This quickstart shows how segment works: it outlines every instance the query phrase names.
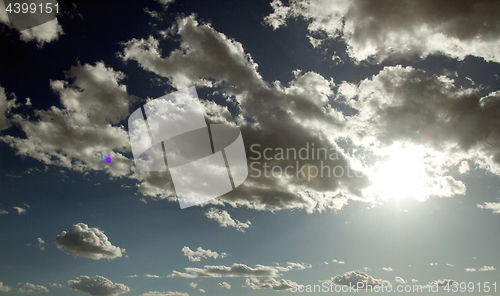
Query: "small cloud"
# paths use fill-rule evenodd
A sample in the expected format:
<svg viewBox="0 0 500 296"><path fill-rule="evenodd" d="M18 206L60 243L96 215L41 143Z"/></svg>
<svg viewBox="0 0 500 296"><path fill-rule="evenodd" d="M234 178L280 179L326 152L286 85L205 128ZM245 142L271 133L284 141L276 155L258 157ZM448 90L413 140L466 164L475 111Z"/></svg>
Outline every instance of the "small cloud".
<svg viewBox="0 0 500 296"><path fill-rule="evenodd" d="M161 278L161 276L148 274L145 274L145 277L150 278Z"/></svg>
<svg viewBox="0 0 500 296"><path fill-rule="evenodd" d="M10 213L8 211L1 209L0 210L0 215L6 214Z"/></svg>
<svg viewBox="0 0 500 296"><path fill-rule="evenodd" d="M26 212L27 211L23 208L15 206L15 207L12 208L15 209L17 211L18 215L25 214Z"/></svg>
<svg viewBox="0 0 500 296"><path fill-rule="evenodd" d="M226 282L221 282L223 283L219 283L219 286L226 289L230 289L231 288L230 284L229 284Z"/></svg>
<svg viewBox="0 0 500 296"><path fill-rule="evenodd" d="M21 288L18 289L19 293L39 293L43 292L48 293L49 291L47 288L41 285L36 285L29 283L24 283Z"/></svg>
<svg viewBox="0 0 500 296"><path fill-rule="evenodd" d="M203 289L199 289L200 292L205 293L205 290Z"/></svg>
<svg viewBox="0 0 500 296"><path fill-rule="evenodd" d="M6 293L10 291L11 291L12 288L9 286L4 285L3 282L0 282L0 292Z"/></svg>
<svg viewBox="0 0 500 296"><path fill-rule="evenodd" d="M419 281L416 279L412 279L412 283L415 283Z"/></svg>
<svg viewBox="0 0 500 296"><path fill-rule="evenodd" d="M494 271L496 270L494 266L484 266L478 269L474 268L466 268L466 272L481 272L490 271Z"/></svg>
<svg viewBox="0 0 500 296"><path fill-rule="evenodd" d="M467 161L462 161L460 165L458 170L460 174L466 174L470 169L469 165Z"/></svg>
<svg viewBox="0 0 500 296"><path fill-rule="evenodd" d="M198 285L197 283L192 282L188 284L191 288L195 289Z"/></svg>
<svg viewBox="0 0 500 296"><path fill-rule="evenodd" d="M388 272L392 272L394 270L390 267L382 267L383 270Z"/></svg>
<svg viewBox="0 0 500 296"><path fill-rule="evenodd" d="M50 283L49 284L50 287L61 288L62 288L66 286L62 284Z"/></svg>
<svg viewBox="0 0 500 296"><path fill-rule="evenodd" d="M219 253L209 250L204 250L203 248L199 247L198 247L196 251L192 251L189 247L185 246L182 249L182 251L184 256L188 257L189 261L193 262L197 262L201 261L201 257L202 258L206 259L210 257L215 259L219 258L217 257L224 258L228 256L228 254L226 253Z"/></svg>
<svg viewBox="0 0 500 296"><path fill-rule="evenodd" d="M249 228L251 224L250 220L244 223L237 220L233 219L227 211L214 208L210 208L206 213L205 211L205 216L210 219L218 222L221 227L232 227L236 228L236 230L241 232L245 232L244 228Z"/></svg>
<svg viewBox="0 0 500 296"><path fill-rule="evenodd" d="M402 278L398 276L396 276L395 279L396 282L402 284L406 284L406 281Z"/></svg>
<svg viewBox="0 0 500 296"><path fill-rule="evenodd" d="M44 245L46 244L44 240L42 238L38 237L37 242L38 240L38 246L40 250L44 251L45 249Z"/></svg>
<svg viewBox="0 0 500 296"><path fill-rule="evenodd" d="M126 277L130 278L136 278L139 276L137 275L130 275Z"/></svg>
<svg viewBox="0 0 500 296"><path fill-rule="evenodd" d="M446 265L451 267L455 265L448 263L447 263L448 264Z"/></svg>
<svg viewBox="0 0 500 296"><path fill-rule="evenodd" d="M119 283L114 283L104 277L97 275L91 278L87 276L81 276L75 280L69 280L68 284L72 289L77 290L88 293L94 296L116 296L123 293L129 292L130 288L123 284Z"/></svg>

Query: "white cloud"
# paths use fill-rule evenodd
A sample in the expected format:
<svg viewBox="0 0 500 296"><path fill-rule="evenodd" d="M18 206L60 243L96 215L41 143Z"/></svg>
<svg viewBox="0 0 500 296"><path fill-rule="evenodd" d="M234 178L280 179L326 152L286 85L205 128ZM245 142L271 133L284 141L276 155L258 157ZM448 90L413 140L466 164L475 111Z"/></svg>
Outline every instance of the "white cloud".
<svg viewBox="0 0 500 296"><path fill-rule="evenodd" d="M380 61L389 58L403 58L424 57L434 54L444 54L460 60L469 55L481 57L489 61L500 61L500 54L493 49L500 47L500 33L496 29L500 23L495 13L499 8L500 3L488 1L461 1L452 6L445 2L427 1L421 1L417 3L403 1L379 3L366 0L347 1L345 0L329 1L314 0L310 1L292 0L287 7L279 0L274 0L271 5L275 11L265 18L265 22L275 29L285 25L289 18L304 18L309 22L308 29L310 34L317 37L322 35L329 39L339 38L346 43L349 56L357 61L374 59ZM314 41L313 46L320 41Z"/></svg>
<svg viewBox="0 0 500 296"><path fill-rule="evenodd" d="M66 286L62 284L53 283L49 283L50 288L51 287L60 288L62 288Z"/></svg>
<svg viewBox="0 0 500 296"><path fill-rule="evenodd" d="M218 222L221 227L232 227L236 228L236 230L243 232L245 228L249 228L251 223L250 221L243 223L237 220L231 218L230 214L227 211L214 208L210 208L206 213L205 211L205 216L214 221Z"/></svg>
<svg viewBox="0 0 500 296"><path fill-rule="evenodd" d="M184 256L188 257L189 261L193 262L197 262L201 261L201 257L202 258L206 259L211 257L212 258L217 259L218 257L223 258L224 258L229 255L228 254L223 252L224 253L220 253L214 252L210 250L204 250L203 248L199 247L198 247L196 251L192 251L189 247L185 246L182 249L182 251Z"/></svg>
<svg viewBox="0 0 500 296"><path fill-rule="evenodd" d="M11 291L12 288L9 286L3 284L3 282L0 282L0 292L6 293L10 291Z"/></svg>
<svg viewBox="0 0 500 296"><path fill-rule="evenodd" d="M226 289L231 289L231 285L226 282L221 282L223 283L219 283L219 286Z"/></svg>
<svg viewBox="0 0 500 296"><path fill-rule="evenodd" d="M44 251L45 249L44 245L46 244L44 240L42 238L38 237L37 239L38 243L38 246L40 250Z"/></svg>
<svg viewBox="0 0 500 296"><path fill-rule="evenodd" d="M402 278L398 276L396 276L395 279L396 282L402 284L406 284L406 281Z"/></svg>
<svg viewBox="0 0 500 296"><path fill-rule="evenodd" d="M458 170L460 174L466 174L470 169L469 165L467 161L462 161L460 164L459 168Z"/></svg>
<svg viewBox="0 0 500 296"><path fill-rule="evenodd" d="M389 272L393 271L394 270L390 267L382 267L383 270Z"/></svg>
<svg viewBox="0 0 500 296"><path fill-rule="evenodd" d="M415 283L419 281L416 279L412 279L412 283Z"/></svg>
<svg viewBox="0 0 500 296"><path fill-rule="evenodd" d="M253 289L257 289L270 288L277 291L285 291L290 289L291 287L298 286L297 284L291 281L282 279L278 281L277 279L271 278L266 277L258 279L254 277L250 277L252 278L247 278L244 286L242 287L247 287Z"/></svg>
<svg viewBox="0 0 500 296"><path fill-rule="evenodd" d="M0 215L6 214L10 213L9 212L3 209L0 209Z"/></svg>
<svg viewBox="0 0 500 296"><path fill-rule="evenodd" d="M17 211L18 215L24 214L26 213L26 209L20 207L14 206L13 209L15 209Z"/></svg>
<svg viewBox="0 0 500 296"><path fill-rule="evenodd" d="M474 268L466 268L466 272L477 272L490 271L494 271L496 270L494 266L484 266L478 269Z"/></svg>
<svg viewBox="0 0 500 296"><path fill-rule="evenodd" d="M478 204L477 206L478 208L492 210L494 214L496 214L500 213L500 202L486 202L483 204Z"/></svg>
<svg viewBox="0 0 500 296"><path fill-rule="evenodd" d="M201 293L205 293L205 290L200 288L199 290Z"/></svg>
<svg viewBox="0 0 500 296"><path fill-rule="evenodd" d="M55 19L35 27L24 30L20 32L21 34L20 39L25 42L36 41L39 47L43 46L45 43L49 43L58 39L60 35L64 34L62 27L58 22L57 18Z"/></svg>
<svg viewBox="0 0 500 296"><path fill-rule="evenodd" d="M339 285L348 285L357 286L357 283L360 282L364 283L366 288L366 285L373 285L371 286L380 285L386 285L384 286L390 285L390 281L380 279L376 279L363 272L357 271L350 271L338 276L332 277L328 282Z"/></svg>
<svg viewBox="0 0 500 296"><path fill-rule="evenodd" d="M148 278L161 278L161 276L148 274L145 274L145 277Z"/></svg>
<svg viewBox="0 0 500 296"><path fill-rule="evenodd" d="M94 296L116 296L123 293L129 292L130 288L123 284L117 283L113 283L105 277L95 275L95 276L91 278L87 276L81 276L76 280L68 280L68 286L75 290L77 290L88 293Z"/></svg>
<svg viewBox="0 0 500 296"><path fill-rule="evenodd" d="M189 294L188 293L176 292L163 292L155 291L151 291L146 293L141 294L141 296L189 296Z"/></svg>
<svg viewBox="0 0 500 296"><path fill-rule="evenodd" d="M40 292L48 293L49 291L47 288L41 285L36 285L29 283L24 283L21 288L18 289L19 293L42 293Z"/></svg>
<svg viewBox="0 0 500 296"><path fill-rule="evenodd" d="M191 288L195 289L198 285L197 283L191 282L188 284Z"/></svg>
<svg viewBox="0 0 500 296"><path fill-rule="evenodd" d="M210 278L233 277L270 277L268 278L276 277L280 271L284 272L288 271L294 267L289 262L289 267L275 267L271 266L257 265L253 268L243 264L234 263L232 267L224 266L212 266L206 265L202 268L195 268L191 267L185 268L185 273L179 272L174 270L172 274L168 277L177 278L195 278L206 277ZM303 265L297 264L301 267Z"/></svg>
<svg viewBox="0 0 500 296"><path fill-rule="evenodd" d="M139 276L137 275L130 275L126 277L132 278L136 278Z"/></svg>
<svg viewBox="0 0 500 296"><path fill-rule="evenodd" d="M112 259L122 257L122 253L126 250L113 245L109 242L108 238L103 232L96 228L89 228L85 223L79 223L72 226L68 232L64 231L59 235L56 236L56 243L58 248L67 253L76 257L79 256L89 258L96 260L103 259Z"/></svg>

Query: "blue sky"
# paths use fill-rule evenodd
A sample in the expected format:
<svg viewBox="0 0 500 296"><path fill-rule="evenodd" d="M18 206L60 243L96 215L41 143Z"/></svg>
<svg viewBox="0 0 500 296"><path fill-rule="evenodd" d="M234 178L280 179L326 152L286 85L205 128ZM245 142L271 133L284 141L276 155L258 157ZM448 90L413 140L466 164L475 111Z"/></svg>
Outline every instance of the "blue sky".
<svg viewBox="0 0 500 296"><path fill-rule="evenodd" d="M500 176L500 51L499 4L486 1L459 1L452 7L441 2L341 1L219 1L107 1L61 1L61 11L55 20L20 32L0 6L0 295L38 294L59 295L259 295L290 294L294 287L328 283L339 285L365 283L380 285L427 285L431 283L475 282L474 295L498 295L492 288L498 277L498 239ZM251 175L267 166L281 173L288 166L306 173L294 175L249 176L239 188L204 204L181 210L169 172L143 172L135 166L129 141L127 120L131 113L153 99L195 85L208 123L232 124L241 130ZM278 149L302 149L313 146L335 152L336 158L279 158ZM322 165L358 172L359 176L318 174ZM257 158L254 149L268 153L269 159ZM112 156L112 163L102 162L99 155ZM484 292L485 281L493 290ZM450 293L440 288L438 294Z"/></svg>

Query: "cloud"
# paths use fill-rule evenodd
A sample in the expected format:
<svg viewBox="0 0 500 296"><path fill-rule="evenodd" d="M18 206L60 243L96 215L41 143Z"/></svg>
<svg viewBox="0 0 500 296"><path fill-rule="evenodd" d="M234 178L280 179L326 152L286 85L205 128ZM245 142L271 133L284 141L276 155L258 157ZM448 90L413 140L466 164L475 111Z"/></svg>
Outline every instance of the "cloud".
<svg viewBox="0 0 500 296"><path fill-rule="evenodd" d="M194 268L190 267L186 268L184 273L175 271L168 277L177 278L195 278L206 277L210 278L233 277L276 277L279 273L280 269L271 266L257 265L254 269L246 265L242 264L235 263L232 267L222 266L212 266L206 265L202 268Z"/></svg>
<svg viewBox="0 0 500 296"><path fill-rule="evenodd" d="M193 262L197 262L201 261L201 257L202 258L206 259L210 257L217 259L218 257L222 258L224 258L229 255L228 254L223 252L219 254L219 253L211 251L212 250L204 250L203 248L199 247L198 247L196 251L192 251L189 247L185 246L182 249L183 255L187 257L189 261Z"/></svg>
<svg viewBox="0 0 500 296"><path fill-rule="evenodd" d="M391 284L388 280L376 279L363 272L357 271L350 271L338 276L332 277L328 282L339 285L348 285L357 286L357 283L360 282L364 283L364 288L368 285L374 286L377 285L382 285L386 286Z"/></svg>
<svg viewBox="0 0 500 296"><path fill-rule="evenodd" d="M30 156L48 165L54 165L69 168L75 171L85 172L98 170L107 172L112 176L122 176L129 175L132 162L122 154L130 149L128 135L124 128L117 124L129 115L129 106L138 99L127 94L126 87L119 82L125 77L123 73L115 71L99 62L94 65L73 66L66 74L67 78L71 82L60 80L51 81L51 87L60 97L61 108L53 106L47 110L35 110L35 117L26 118L18 114L12 115L11 122L15 123L25 133L25 138L19 138L8 135L0 137L0 141L7 143L20 154ZM101 153L112 156L112 163L103 166L98 160L97 154Z"/></svg>
<svg viewBox="0 0 500 296"><path fill-rule="evenodd" d="M15 209L17 211L18 215L24 214L26 213L26 209L20 207L14 206L13 209Z"/></svg>
<svg viewBox="0 0 500 296"><path fill-rule="evenodd" d="M270 288L277 291L285 291L290 289L291 287L298 286L297 284L291 281L282 279L278 281L276 279L272 278L268 278L266 277L258 279L254 277L250 278L247 278L244 286L242 287L247 287L253 289L257 289Z"/></svg>
<svg viewBox="0 0 500 296"><path fill-rule="evenodd" d="M145 274L145 277L150 278L161 278L161 276L148 274Z"/></svg>
<svg viewBox="0 0 500 296"><path fill-rule="evenodd" d="M130 275L126 277L132 278L135 278L139 276L137 275Z"/></svg>
<svg viewBox="0 0 500 296"><path fill-rule="evenodd" d="M3 284L3 282L0 282L0 292L6 293L10 291L11 291L12 288L9 286Z"/></svg>
<svg viewBox="0 0 500 296"><path fill-rule="evenodd" d="M233 124L240 128L248 150L252 144L258 144L253 149L261 154L265 148L277 149L281 148L298 150L314 143L314 147L337 153L338 157L334 159L325 159L324 164L333 167L340 166L345 170L352 169L348 160L336 143L333 135L344 127L344 116L329 104L329 99L333 94L332 88L335 84L314 72L293 71L294 79L286 86L277 81L271 85L265 82L257 70L258 66L240 43L213 29L210 24L200 24L192 15L178 20L163 36L180 40L180 47L168 53L162 54L159 41L152 36L146 39L133 39L123 44L124 48L120 55L124 61L136 61L140 67L167 79L168 83L178 90L190 86L207 87L227 99L227 104L234 107L235 119L225 106L206 101L203 104L209 122L226 123ZM348 202L349 198L360 198L361 189L369 184L367 178L351 178L344 174L337 178L329 177L306 180L298 173L288 177L265 176L264 171L265 164L282 170L289 165L297 166L297 172L306 162L298 159L279 160L273 159L265 162L261 159L253 164L251 175L241 186L219 198L215 203L226 202L236 207L243 206L260 210L305 209L310 212L328 209L340 209ZM320 160L309 160L310 165L320 165ZM253 158L259 156L254 152L247 156Z"/></svg>
<svg viewBox="0 0 500 296"><path fill-rule="evenodd" d="M6 214L10 213L9 212L3 209L0 209L0 215Z"/></svg>
<svg viewBox="0 0 500 296"><path fill-rule="evenodd" d="M35 27L24 30L20 32L20 39L25 42L36 41L39 47L42 47L45 43L49 43L58 39L62 35L64 34L62 27L58 22L57 18L55 19Z"/></svg>
<svg viewBox="0 0 500 296"><path fill-rule="evenodd" d="M332 262L335 263L341 264L345 264L345 262L343 261L339 261L335 259L333 259Z"/></svg>
<svg viewBox="0 0 500 296"><path fill-rule="evenodd" d="M466 174L470 169L469 165L467 161L462 161L460 164L459 168L458 170L460 174Z"/></svg>
<svg viewBox="0 0 500 296"><path fill-rule="evenodd" d="M319 42L325 39L341 39L347 46L347 54L356 61L369 60L373 59L378 62L390 58L397 59L419 57L424 58L429 55L442 54L461 60L468 55L482 57L488 61L500 61L500 52L493 50L500 46L500 34L497 29L500 23L496 15L500 8L500 3L485 0L481 1L473 1L461 0L451 7L447 2L423 1L416 3L405 1L393 1L374 2L367 0L345 1L323 1L317 0L309 1L291 0L287 6L279 0L274 0L271 5L275 11L265 18L266 23L276 29L281 26L285 26L289 18L302 18L309 22L308 29L312 46L317 46Z"/></svg>
<svg viewBox="0 0 500 296"><path fill-rule="evenodd" d="M393 271L394 270L390 267L382 267L383 270L389 272Z"/></svg>
<svg viewBox="0 0 500 296"><path fill-rule="evenodd" d="M466 272L477 272L490 271L494 271L496 270L494 266L484 266L478 269L474 268L466 268Z"/></svg>
<svg viewBox="0 0 500 296"><path fill-rule="evenodd" d="M215 208L210 208L206 213L205 211L205 216L214 221L218 222L221 227L233 227L237 230L245 233L244 229L250 227L251 222L247 220L247 222L243 223L237 220L232 219L228 212L224 210L220 210Z"/></svg>
<svg viewBox="0 0 500 296"><path fill-rule="evenodd" d="M474 88L455 87L453 80L445 76L431 75L423 71L408 67L396 66L385 68L377 74L360 82L357 86L356 98L349 98L350 94L344 94L340 88L336 100L347 104L358 111L356 115L346 118L351 131L345 134L357 145L364 147L374 146L377 154L393 157L400 155L401 161L420 164L409 175L418 177L406 182L418 183L418 187L413 194L418 200L424 200L431 196L451 197L458 194L465 194L466 189L463 183L446 174L449 169L465 160L471 160L479 167L500 176L500 137L493 127L500 125L500 119L497 115L500 109L500 92L494 92L484 97L478 97ZM405 166L399 162L398 170Z"/></svg>
<svg viewBox="0 0 500 296"><path fill-rule="evenodd" d="M49 283L49 286L57 288L62 288L66 286L62 284L53 283Z"/></svg>
<svg viewBox="0 0 500 296"><path fill-rule="evenodd" d="M47 288L41 285L36 285L29 283L24 283L21 288L18 289L19 293L39 293L43 292L48 293L49 291Z"/></svg>
<svg viewBox="0 0 500 296"><path fill-rule="evenodd" d="M483 204L478 204L477 206L478 208L492 210L494 214L496 214L500 213L500 203L498 202L486 202Z"/></svg>
<svg viewBox="0 0 500 296"><path fill-rule="evenodd" d="M223 283L219 283L219 286L226 289L231 289L231 285L226 282L221 282Z"/></svg>
<svg viewBox="0 0 500 296"><path fill-rule="evenodd" d="M165 292L152 291L145 293L141 294L141 296L189 296L189 294L188 293L174 292Z"/></svg>
<svg viewBox="0 0 500 296"><path fill-rule="evenodd" d="M7 113L9 109L9 106L5 92L5 88L4 88L0 86L0 131L6 129L11 126L7 119Z"/></svg>
<svg viewBox="0 0 500 296"><path fill-rule="evenodd" d="M59 235L56 236L56 243L58 248L67 253L76 257L79 256L89 258L96 260L103 259L114 259L122 256L122 252L126 250L113 245L109 242L108 238L103 232L96 228L89 228L85 223L79 223L72 226L68 232L64 231Z"/></svg>
<svg viewBox="0 0 500 296"><path fill-rule="evenodd" d="M406 281L402 278L398 276L396 276L395 279L396 282L402 284L406 284Z"/></svg>
<svg viewBox="0 0 500 296"><path fill-rule="evenodd" d="M192 282L188 284L191 288L195 289L198 285L197 283Z"/></svg>
<svg viewBox="0 0 500 296"><path fill-rule="evenodd" d="M118 283L116 284L112 283L111 281L104 277L97 275L91 278L87 276L81 276L76 280L68 280L68 286L75 290L77 290L88 293L94 296L116 296L123 293L129 292L130 288L123 284Z"/></svg>
<svg viewBox="0 0 500 296"><path fill-rule="evenodd" d="M38 243L38 246L40 250L44 251L45 249L44 245L46 244L44 240L42 238L38 237L37 239Z"/></svg>
<svg viewBox="0 0 500 296"><path fill-rule="evenodd" d="M200 288L199 290L201 293L205 293L205 290Z"/></svg>

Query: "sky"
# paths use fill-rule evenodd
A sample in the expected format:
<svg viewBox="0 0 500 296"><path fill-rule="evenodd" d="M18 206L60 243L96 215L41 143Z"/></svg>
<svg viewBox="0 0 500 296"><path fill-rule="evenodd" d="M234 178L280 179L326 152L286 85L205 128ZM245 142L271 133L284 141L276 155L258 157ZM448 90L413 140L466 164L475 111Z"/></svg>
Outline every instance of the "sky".
<svg viewBox="0 0 500 296"><path fill-rule="evenodd" d="M60 9L53 20L28 29L10 22L5 3L0 0L0 295L39 294L43 295L146 296L309 294L308 288L370 285L376 289L392 287L393 291L379 292L367 289L348 292L317 290L315 294L386 293L422 286L423 291L410 294L448 294L465 287L468 295L500 295L497 290L500 211L500 2L490 1L426 1L311 0L233 1L118 1L59 1ZM142 171L134 162L129 136L128 117L153 99L195 86L206 124L227 124L241 130L249 177L232 191L199 205L181 209L170 171Z"/></svg>

